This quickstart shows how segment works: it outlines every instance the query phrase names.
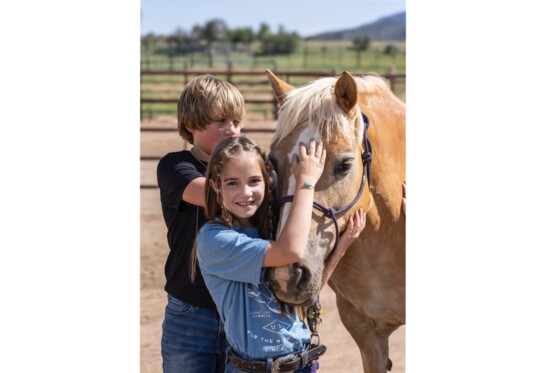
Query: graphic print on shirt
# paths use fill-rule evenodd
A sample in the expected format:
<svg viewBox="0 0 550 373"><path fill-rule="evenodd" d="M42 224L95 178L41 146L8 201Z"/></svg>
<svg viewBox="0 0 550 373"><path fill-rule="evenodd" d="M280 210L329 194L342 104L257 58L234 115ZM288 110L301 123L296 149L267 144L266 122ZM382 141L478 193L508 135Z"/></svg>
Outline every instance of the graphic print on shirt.
<svg viewBox="0 0 550 373"><path fill-rule="evenodd" d="M256 302L265 304L270 311L274 313L279 313L279 306L278 302L274 296L270 294L268 286L264 284L256 285L251 287L255 289L248 288L248 296L256 301Z"/></svg>
<svg viewBox="0 0 550 373"><path fill-rule="evenodd" d="M293 325L293 319L287 315L281 316L278 302L270 290L267 284L252 285L248 290L248 297L252 299L256 302L264 305L263 310L254 311L250 316L254 319L265 319L265 323L261 328L269 333L262 336L257 335L249 330L247 333L249 337L255 339L264 344L262 348L264 352L272 353L285 351L285 346L289 341L283 336L289 333ZM299 348L298 345L293 348ZM272 338L268 336L272 334ZM297 343L294 341L293 345Z"/></svg>
<svg viewBox="0 0 550 373"><path fill-rule="evenodd" d="M269 331L269 332L278 333L282 330L289 330L291 326L291 324L286 323L276 320L269 324L264 326L263 329Z"/></svg>

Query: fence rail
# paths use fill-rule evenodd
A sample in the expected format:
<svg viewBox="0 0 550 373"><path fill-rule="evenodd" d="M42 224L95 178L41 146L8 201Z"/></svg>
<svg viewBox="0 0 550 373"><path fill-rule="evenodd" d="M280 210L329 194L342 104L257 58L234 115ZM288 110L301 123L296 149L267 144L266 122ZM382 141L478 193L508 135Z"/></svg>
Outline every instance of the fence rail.
<svg viewBox="0 0 550 373"><path fill-rule="evenodd" d="M236 85L238 88L245 85L258 85L269 84L267 79L252 81L240 81L235 79L236 76L257 76L266 77L265 70L254 70L232 69L230 63L226 69L194 69L172 70L141 70L141 77L148 76L174 76L183 77L182 86L186 85L192 77L205 74L211 74L217 76L222 76L229 82ZM338 73L335 71L282 71L274 70L275 74L285 81L290 84L293 78L314 78L334 76ZM271 91L270 98L248 98L243 94L246 104L266 104L273 105L272 113L275 118L277 100ZM405 74L388 73L386 74L379 74L389 81L390 87L395 93L395 88L396 84L405 82L406 78ZM146 104L177 104L178 98L142 98L140 99L141 105ZM350 73L359 75L359 73Z"/></svg>
<svg viewBox="0 0 550 373"><path fill-rule="evenodd" d="M190 76L194 76L206 74L210 74L218 76L224 76L227 81L233 83L233 78L235 75L242 76L266 76L265 70L252 70L232 69L230 66L225 69L194 69L172 70L141 70L141 76L151 76L155 75L174 76L178 76L183 77L183 83L187 84ZM274 70L273 72L288 83L291 77L321 77L334 76L338 73L334 70L330 71L282 71ZM407 74L388 73L386 74L379 74L389 80L391 86L398 82L404 82ZM255 84L255 82L247 82L250 84ZM358 73L350 72L353 74L360 74Z"/></svg>

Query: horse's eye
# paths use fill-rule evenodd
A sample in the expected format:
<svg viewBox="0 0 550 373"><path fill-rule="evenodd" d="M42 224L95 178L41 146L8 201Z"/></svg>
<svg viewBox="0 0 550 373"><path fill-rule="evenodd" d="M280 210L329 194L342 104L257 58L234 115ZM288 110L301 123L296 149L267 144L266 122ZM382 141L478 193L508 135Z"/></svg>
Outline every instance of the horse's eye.
<svg viewBox="0 0 550 373"><path fill-rule="evenodd" d="M353 159L349 158L351 159L346 159L341 162L338 166L337 170L336 171L337 174L347 174L351 169L353 165Z"/></svg>

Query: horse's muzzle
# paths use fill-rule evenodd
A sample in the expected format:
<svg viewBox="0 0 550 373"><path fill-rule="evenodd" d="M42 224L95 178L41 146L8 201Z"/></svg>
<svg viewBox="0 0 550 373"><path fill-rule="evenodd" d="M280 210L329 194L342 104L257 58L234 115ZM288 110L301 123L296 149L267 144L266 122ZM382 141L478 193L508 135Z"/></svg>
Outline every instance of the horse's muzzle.
<svg viewBox="0 0 550 373"><path fill-rule="evenodd" d="M318 292L315 285L311 283L312 279L312 274L309 268L299 263L295 263L288 266L272 268L268 270L267 280L272 286L276 297L282 302L298 306L309 306L315 301Z"/></svg>

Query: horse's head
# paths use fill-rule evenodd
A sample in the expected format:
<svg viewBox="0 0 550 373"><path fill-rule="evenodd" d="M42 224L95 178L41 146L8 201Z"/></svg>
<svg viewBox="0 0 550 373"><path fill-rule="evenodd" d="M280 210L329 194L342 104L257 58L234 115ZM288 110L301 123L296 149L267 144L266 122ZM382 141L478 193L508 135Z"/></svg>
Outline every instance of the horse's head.
<svg viewBox="0 0 550 373"><path fill-rule="evenodd" d="M286 303L304 306L310 305L316 298L321 288L324 262L332 250L350 215L361 206L366 211L370 202L370 195L365 179L366 168L362 156L365 149L364 138L365 128L358 102L359 93L355 79L346 71L338 77L322 78L298 88L293 87L278 78L268 69L269 80L279 103L278 124L272 140L269 157L277 173L277 197L280 201L279 208L278 236L288 216L291 205L290 200L296 189L296 184L290 166L292 153L298 153L299 142L306 143L312 138L323 141L327 154L324 172L316 185L314 199L316 207L313 211L308 244L303 260L288 266L271 268L268 276L277 297Z"/></svg>

